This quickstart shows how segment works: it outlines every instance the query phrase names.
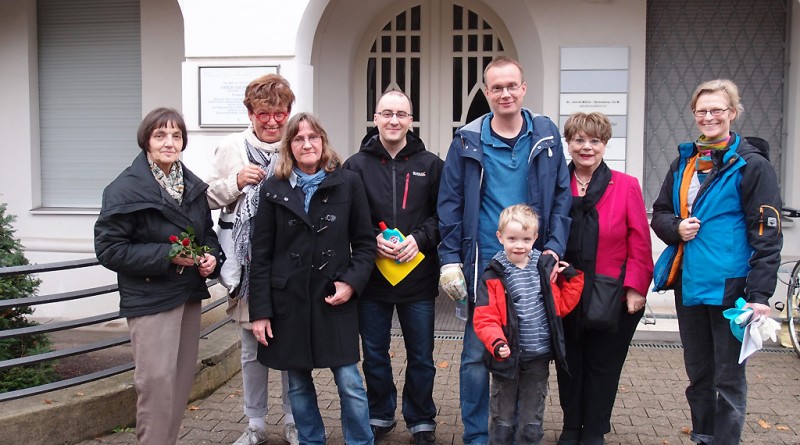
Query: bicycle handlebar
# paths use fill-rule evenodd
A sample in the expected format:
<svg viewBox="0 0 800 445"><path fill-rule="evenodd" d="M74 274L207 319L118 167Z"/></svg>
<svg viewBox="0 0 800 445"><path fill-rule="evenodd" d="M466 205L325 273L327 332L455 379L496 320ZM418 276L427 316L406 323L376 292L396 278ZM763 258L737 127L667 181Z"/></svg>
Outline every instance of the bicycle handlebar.
<svg viewBox="0 0 800 445"><path fill-rule="evenodd" d="M782 210L782 215L786 217L792 218L796 218L800 217L800 210L794 208L788 207L783 207Z"/></svg>

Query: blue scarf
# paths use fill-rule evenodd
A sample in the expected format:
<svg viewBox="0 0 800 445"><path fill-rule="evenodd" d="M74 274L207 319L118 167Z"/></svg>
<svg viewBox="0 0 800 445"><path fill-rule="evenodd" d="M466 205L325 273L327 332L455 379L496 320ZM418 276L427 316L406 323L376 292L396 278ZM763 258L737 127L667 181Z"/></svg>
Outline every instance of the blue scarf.
<svg viewBox="0 0 800 445"><path fill-rule="evenodd" d="M323 169L322 169L313 175L308 175L295 167L293 170L297 177L297 183L302 189L305 195L304 204L304 209L307 214L308 212L311 198L319 186L326 176L327 172Z"/></svg>

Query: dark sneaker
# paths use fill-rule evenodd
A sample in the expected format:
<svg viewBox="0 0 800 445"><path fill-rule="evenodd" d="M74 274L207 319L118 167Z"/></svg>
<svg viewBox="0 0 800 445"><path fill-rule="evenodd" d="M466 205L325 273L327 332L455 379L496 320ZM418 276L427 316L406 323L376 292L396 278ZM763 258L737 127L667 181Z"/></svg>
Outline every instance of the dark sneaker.
<svg viewBox="0 0 800 445"><path fill-rule="evenodd" d="M372 433L373 431L374 441L376 444L390 432L396 427L397 423L395 420L391 425L387 426L383 426L371 425Z"/></svg>
<svg viewBox="0 0 800 445"><path fill-rule="evenodd" d="M434 431L421 431L413 434L415 444L420 445L434 445L436 437Z"/></svg>

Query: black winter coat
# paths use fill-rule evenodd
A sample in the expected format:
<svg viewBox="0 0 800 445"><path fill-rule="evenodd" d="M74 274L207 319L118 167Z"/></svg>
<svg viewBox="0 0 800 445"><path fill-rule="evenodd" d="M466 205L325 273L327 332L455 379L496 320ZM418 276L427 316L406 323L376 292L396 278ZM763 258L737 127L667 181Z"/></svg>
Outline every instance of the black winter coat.
<svg viewBox="0 0 800 445"><path fill-rule="evenodd" d="M436 155L427 151L423 142L419 137L409 131L406 137L407 145L392 159L380 141L376 128L365 136L359 153L352 156L345 162L344 168L355 172L360 176L366 190L374 238L379 233L378 224L382 220L391 228L396 228L407 237L412 234L425 258L409 275L395 286L391 285L375 266L363 298L389 303L407 303L437 298L438 291L439 266L437 248L440 240L438 226L437 204L439 185L444 162Z"/></svg>
<svg viewBox="0 0 800 445"><path fill-rule="evenodd" d="M312 197L307 215L303 207L304 195L300 187L293 188L289 181L271 177L261 188L258 212L254 219L250 279L250 320L270 318L273 336L267 347L259 343L258 361L271 368L285 370L302 370L336 367L359 362L357 297L363 290L368 280L374 263L375 239L370 225L368 204L362 183L353 172L337 169L326 176ZM344 281L354 288L355 294L346 304L330 306L323 298L334 294L333 281Z"/></svg>
<svg viewBox="0 0 800 445"><path fill-rule="evenodd" d="M215 278L221 265L220 247L215 233L205 193L207 185L183 165L184 195L181 205L157 182L150 169L146 155L143 151L103 192L101 212L94 228L96 256L102 265L117 273L120 297L120 316L133 317L154 314L175 308L189 301L210 298L206 282L195 267L185 267L182 274L177 273L177 268L167 257L171 248L170 235L179 235L191 225L195 231L195 239L198 245L207 245L217 260L217 268L209 278Z"/></svg>

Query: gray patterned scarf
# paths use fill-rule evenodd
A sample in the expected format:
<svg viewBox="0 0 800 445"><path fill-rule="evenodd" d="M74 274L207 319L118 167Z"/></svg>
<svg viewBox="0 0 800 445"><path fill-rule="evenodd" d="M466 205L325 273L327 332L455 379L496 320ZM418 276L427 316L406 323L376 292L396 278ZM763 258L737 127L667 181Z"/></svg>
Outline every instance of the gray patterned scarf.
<svg viewBox="0 0 800 445"><path fill-rule="evenodd" d="M243 267L240 283L239 294L243 301L247 301L249 294L249 279L251 252L252 219L256 215L259 204L259 192L264 181L274 173L274 164L268 160L262 151L253 146L245 140L247 156L250 162L261 166L266 172L263 181L254 186L248 185L243 190L243 197L237 206L232 235L234 243L234 260Z"/></svg>
<svg viewBox="0 0 800 445"><path fill-rule="evenodd" d="M148 162L152 173L159 184L180 204L182 203L184 188L183 168L180 161L177 161L172 164L168 172L163 172L159 166L152 160L151 160L148 153Z"/></svg>

